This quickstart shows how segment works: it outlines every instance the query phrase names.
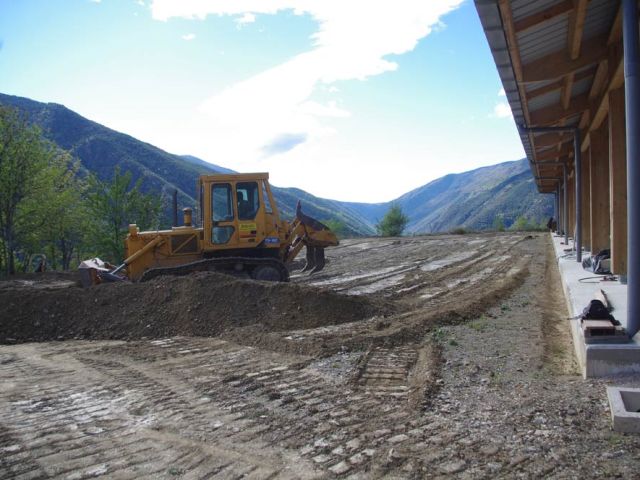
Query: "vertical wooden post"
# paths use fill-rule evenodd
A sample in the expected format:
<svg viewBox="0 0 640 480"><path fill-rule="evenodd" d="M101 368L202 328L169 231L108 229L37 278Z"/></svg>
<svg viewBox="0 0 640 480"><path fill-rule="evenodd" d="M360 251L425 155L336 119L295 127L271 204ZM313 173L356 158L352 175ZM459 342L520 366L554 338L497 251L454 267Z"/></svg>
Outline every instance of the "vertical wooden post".
<svg viewBox="0 0 640 480"><path fill-rule="evenodd" d="M586 251L591 251L591 244L590 231L591 231L590 212L590 148L582 156L581 165L582 163L582 244Z"/></svg>
<svg viewBox="0 0 640 480"><path fill-rule="evenodd" d="M568 178L567 192L568 194L568 218L567 229L570 237L575 243L575 228L576 224L575 217L575 174L573 166L573 162L572 161L568 167L570 172Z"/></svg>
<svg viewBox="0 0 640 480"><path fill-rule="evenodd" d="M610 244L609 232L610 228L609 205L609 158L608 124L606 121L597 129L591 132L590 150L591 202L591 241L592 253L596 255L601 249L609 248Z"/></svg>
<svg viewBox="0 0 640 480"><path fill-rule="evenodd" d="M612 273L619 275L627 275L627 182L625 104L624 87L609 92L609 164L610 186L610 221L611 243L611 263Z"/></svg>

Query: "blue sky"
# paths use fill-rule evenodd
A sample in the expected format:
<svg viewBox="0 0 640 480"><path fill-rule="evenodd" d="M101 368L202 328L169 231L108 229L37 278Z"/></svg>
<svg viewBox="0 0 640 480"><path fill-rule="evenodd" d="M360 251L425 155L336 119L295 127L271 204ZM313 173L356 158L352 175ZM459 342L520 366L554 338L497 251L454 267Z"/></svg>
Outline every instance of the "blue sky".
<svg viewBox="0 0 640 480"><path fill-rule="evenodd" d="M341 200L374 202L389 200L445 174L524 157L524 154L474 7L471 0L400 0L375 2L355 0L0 0L0 92L47 102L60 103L86 117L174 153L195 155L210 162L241 171L269 171L274 185L299 187L319 196Z"/></svg>

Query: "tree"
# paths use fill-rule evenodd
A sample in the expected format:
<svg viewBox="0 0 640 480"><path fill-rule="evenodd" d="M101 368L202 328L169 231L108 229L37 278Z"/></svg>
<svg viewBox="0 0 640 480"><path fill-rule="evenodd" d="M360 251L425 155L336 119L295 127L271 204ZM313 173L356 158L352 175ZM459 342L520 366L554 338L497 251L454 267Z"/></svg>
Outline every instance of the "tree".
<svg viewBox="0 0 640 480"><path fill-rule="evenodd" d="M120 263L124 257L124 241L129 223L136 223L141 229L158 228L162 203L160 197L144 194L140 191L142 178L132 185L132 174L128 171L122 174L117 166L110 182L100 180L94 176L89 177L88 197L89 209L94 220L93 231L93 236L98 252L109 260Z"/></svg>
<svg viewBox="0 0 640 480"><path fill-rule="evenodd" d="M393 203L383 218L376 226L378 234L382 236L398 236L402 234L409 220L409 219L402 211L401 206Z"/></svg>
<svg viewBox="0 0 640 480"><path fill-rule="evenodd" d="M502 214L498 214L494 219L493 224L494 229L499 232L503 232L505 229L504 219Z"/></svg>
<svg viewBox="0 0 640 480"><path fill-rule="evenodd" d="M339 238L344 238L347 232L346 224L343 221L333 218L321 221Z"/></svg>
<svg viewBox="0 0 640 480"><path fill-rule="evenodd" d="M73 256L88 240L89 214L85 197L87 184L78 178L79 163L73 160L68 153L59 151L50 161L48 168L42 171L36 189L24 205L24 221L21 227L24 232L24 248L33 253L41 251L46 254L52 268L56 269L60 266L64 271L69 269Z"/></svg>
<svg viewBox="0 0 640 480"><path fill-rule="evenodd" d="M0 235L2 239L2 263L6 274L15 274L15 254L19 247L19 238L21 214L21 209L27 201L35 195L43 178L43 172L47 171L49 163L56 153L55 147L44 139L37 127L28 125L25 118L12 109L0 106Z"/></svg>
<svg viewBox="0 0 640 480"><path fill-rule="evenodd" d="M530 230L531 228L528 219L522 215L517 218L513 224L512 223L511 229L517 231L521 231Z"/></svg>

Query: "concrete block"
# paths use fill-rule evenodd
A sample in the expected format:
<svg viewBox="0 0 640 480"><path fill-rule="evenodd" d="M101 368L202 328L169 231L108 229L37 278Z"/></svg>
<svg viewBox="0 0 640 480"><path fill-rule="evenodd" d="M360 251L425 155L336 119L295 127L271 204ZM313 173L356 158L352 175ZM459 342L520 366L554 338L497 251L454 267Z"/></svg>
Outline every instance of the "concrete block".
<svg viewBox="0 0 640 480"><path fill-rule="evenodd" d="M614 431L628 433L640 433L640 388L612 387L607 387L607 393L609 401L612 418L612 427Z"/></svg>

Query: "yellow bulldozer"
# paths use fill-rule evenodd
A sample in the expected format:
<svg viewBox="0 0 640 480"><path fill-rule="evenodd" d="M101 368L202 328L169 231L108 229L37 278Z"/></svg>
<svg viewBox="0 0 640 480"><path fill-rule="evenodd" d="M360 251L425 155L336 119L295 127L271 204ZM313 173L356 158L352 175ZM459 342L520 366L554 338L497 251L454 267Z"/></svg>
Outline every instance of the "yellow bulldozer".
<svg viewBox="0 0 640 480"><path fill-rule="evenodd" d="M306 264L302 270L313 273L323 269L325 265L324 248L338 245L337 237L327 226L302 213L299 201L294 219L291 223L281 219L270 186L267 172L241 174L200 175L197 183L199 203L200 228L193 225L191 208L184 208L184 226L175 226L169 230L140 232L136 224L130 225L125 242L125 261L119 266L115 267L95 259L84 262L80 267L84 285L118 280L145 281L161 275L183 275L198 271L218 271L247 276L256 280L277 281L289 281L289 265L305 246L306 250Z"/></svg>

